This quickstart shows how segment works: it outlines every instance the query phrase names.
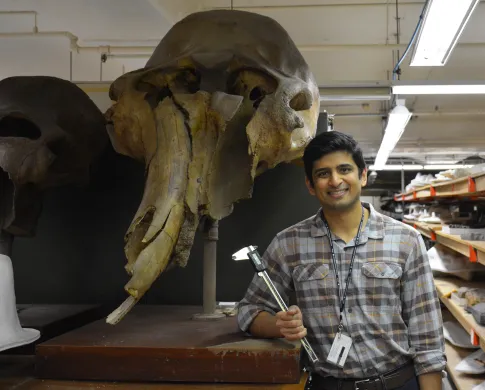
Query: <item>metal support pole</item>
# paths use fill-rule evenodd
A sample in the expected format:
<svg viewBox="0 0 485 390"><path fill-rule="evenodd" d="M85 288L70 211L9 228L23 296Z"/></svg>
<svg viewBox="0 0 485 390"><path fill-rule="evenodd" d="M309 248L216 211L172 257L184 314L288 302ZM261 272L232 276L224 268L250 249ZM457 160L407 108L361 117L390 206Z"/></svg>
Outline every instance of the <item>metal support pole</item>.
<svg viewBox="0 0 485 390"><path fill-rule="evenodd" d="M405 174L404 169L401 169L401 194L404 194L405 192ZM405 212L404 207L404 198L403 196L401 201L402 211L402 218L404 218Z"/></svg>
<svg viewBox="0 0 485 390"><path fill-rule="evenodd" d="M207 219L205 223L204 229L203 274L203 314L194 314L193 319L198 320L215 320L225 318L224 313L216 313L216 272L217 252L218 230L218 221Z"/></svg>
<svg viewBox="0 0 485 390"><path fill-rule="evenodd" d="M211 314L215 312L216 306L216 271L217 251L218 229L218 221L208 221L206 228L204 240L204 256L203 279L203 310L204 314Z"/></svg>

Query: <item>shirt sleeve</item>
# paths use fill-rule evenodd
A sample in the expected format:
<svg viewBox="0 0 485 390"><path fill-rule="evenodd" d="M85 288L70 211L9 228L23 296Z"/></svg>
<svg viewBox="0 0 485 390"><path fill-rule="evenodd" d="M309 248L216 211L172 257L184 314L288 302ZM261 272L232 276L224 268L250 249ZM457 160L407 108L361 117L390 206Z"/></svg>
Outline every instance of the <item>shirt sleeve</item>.
<svg viewBox="0 0 485 390"><path fill-rule="evenodd" d="M255 274L244 297L238 304L238 325L243 332L247 332L254 319L261 311L265 311L274 315L281 310L275 299L266 284L262 278ZM267 268L267 273L284 301L288 306L289 296L289 292L293 290L293 286L291 273L286 263L280 240L277 235L272 241L263 255L263 261Z"/></svg>
<svg viewBox="0 0 485 390"><path fill-rule="evenodd" d="M446 358L444 344L443 325L440 304L428 258L426 248L423 240L419 233L412 231L414 246L406 262L402 283L402 312L403 318L408 327L408 335L409 343L413 356L416 375L440 371L444 370L446 365Z"/></svg>

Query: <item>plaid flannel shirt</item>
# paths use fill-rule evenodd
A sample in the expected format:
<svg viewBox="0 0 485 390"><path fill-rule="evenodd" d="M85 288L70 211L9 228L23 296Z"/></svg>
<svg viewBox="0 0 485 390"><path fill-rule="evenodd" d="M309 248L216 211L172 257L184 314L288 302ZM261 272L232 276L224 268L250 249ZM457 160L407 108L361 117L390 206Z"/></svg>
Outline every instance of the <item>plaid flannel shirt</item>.
<svg viewBox="0 0 485 390"><path fill-rule="evenodd" d="M320 375L341 378L364 378L382 374L413 359L416 375L444 370L446 363L441 311L423 239L415 229L376 212L370 204L362 203L371 212L357 248L343 316L343 333L351 337L353 344L343 368L327 363L326 359L337 331L340 313L335 275L332 264L329 240L320 211L316 215L280 232L273 240L263 255L268 274L287 303L292 292L296 295L296 303L302 311L303 322L307 329L307 338L320 360L311 369ZM280 310L273 297L261 278L255 275L244 298L238 305L238 323L242 331L247 331L253 320L259 312L266 311L274 314ZM344 288L355 240L347 243L332 234L342 289Z"/></svg>

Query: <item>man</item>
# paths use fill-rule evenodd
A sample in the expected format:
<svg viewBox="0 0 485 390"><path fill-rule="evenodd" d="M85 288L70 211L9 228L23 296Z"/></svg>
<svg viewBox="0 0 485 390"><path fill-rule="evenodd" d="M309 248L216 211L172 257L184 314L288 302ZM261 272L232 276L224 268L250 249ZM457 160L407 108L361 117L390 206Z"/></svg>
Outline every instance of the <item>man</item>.
<svg viewBox="0 0 485 390"><path fill-rule="evenodd" d="M256 275L251 283L245 297L239 304L238 319L240 328L256 337L298 340L306 336L320 360L311 367L311 389L345 390L350 389L394 390L436 390L442 388L442 373L445 367L444 342L440 307L423 239L416 230L379 213L370 205L360 201L361 188L366 185L367 172L361 149L352 137L339 132L334 131L320 134L311 141L304 152L305 179L309 192L319 200L321 207L317 214L277 234L263 255L269 274L282 296L288 302L289 293L295 292L297 306L290 306L288 312L281 311L264 283ZM332 346L338 355L330 354Z"/></svg>

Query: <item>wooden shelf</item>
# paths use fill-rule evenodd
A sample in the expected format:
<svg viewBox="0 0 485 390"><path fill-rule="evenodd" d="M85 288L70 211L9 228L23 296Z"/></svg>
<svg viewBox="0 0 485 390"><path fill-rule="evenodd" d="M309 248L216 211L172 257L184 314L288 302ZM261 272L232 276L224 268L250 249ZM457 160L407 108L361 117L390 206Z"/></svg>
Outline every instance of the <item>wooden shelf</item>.
<svg viewBox="0 0 485 390"><path fill-rule="evenodd" d="M436 231L436 240L437 242L466 256L470 259L471 262L478 262L485 265L485 242L481 241L469 241L461 239L459 236L455 235L446 234L441 231Z"/></svg>
<svg viewBox="0 0 485 390"><path fill-rule="evenodd" d="M417 230L424 236L453 250L468 257L471 262L476 262L485 265L485 241L469 241L461 239L460 236L452 235L442 232L442 226L437 224L429 224L413 221L403 220L403 222L414 227Z"/></svg>
<svg viewBox="0 0 485 390"><path fill-rule="evenodd" d="M430 224L416 221L404 220L402 221L407 224L412 226L422 234L422 235L427 237L434 241L436 241L436 232L442 229L442 225L440 224Z"/></svg>
<svg viewBox="0 0 485 390"><path fill-rule="evenodd" d="M481 348L485 350L485 327L477 324L475 320L471 314L466 312L463 308L451 300L451 293L458 290L458 288L462 287L479 288L483 287L483 282L470 282L453 278L435 278L435 285L440 299L450 312L462 326L470 335L474 332L478 339L478 342Z"/></svg>
<svg viewBox="0 0 485 390"><path fill-rule="evenodd" d="M405 193L396 195L394 198L395 201L407 201L405 202L434 200L434 199L459 197L460 198L472 198L472 199L485 196L485 173L482 172L474 175L461 178L454 180L433 185L427 185Z"/></svg>
<svg viewBox="0 0 485 390"><path fill-rule="evenodd" d="M445 346L445 351L447 358L447 370L457 390L471 390L475 386L485 381L485 375L469 375L458 372L454 369L458 363L474 351L453 346L447 340ZM443 310L443 321L450 321L454 316L447 310Z"/></svg>

